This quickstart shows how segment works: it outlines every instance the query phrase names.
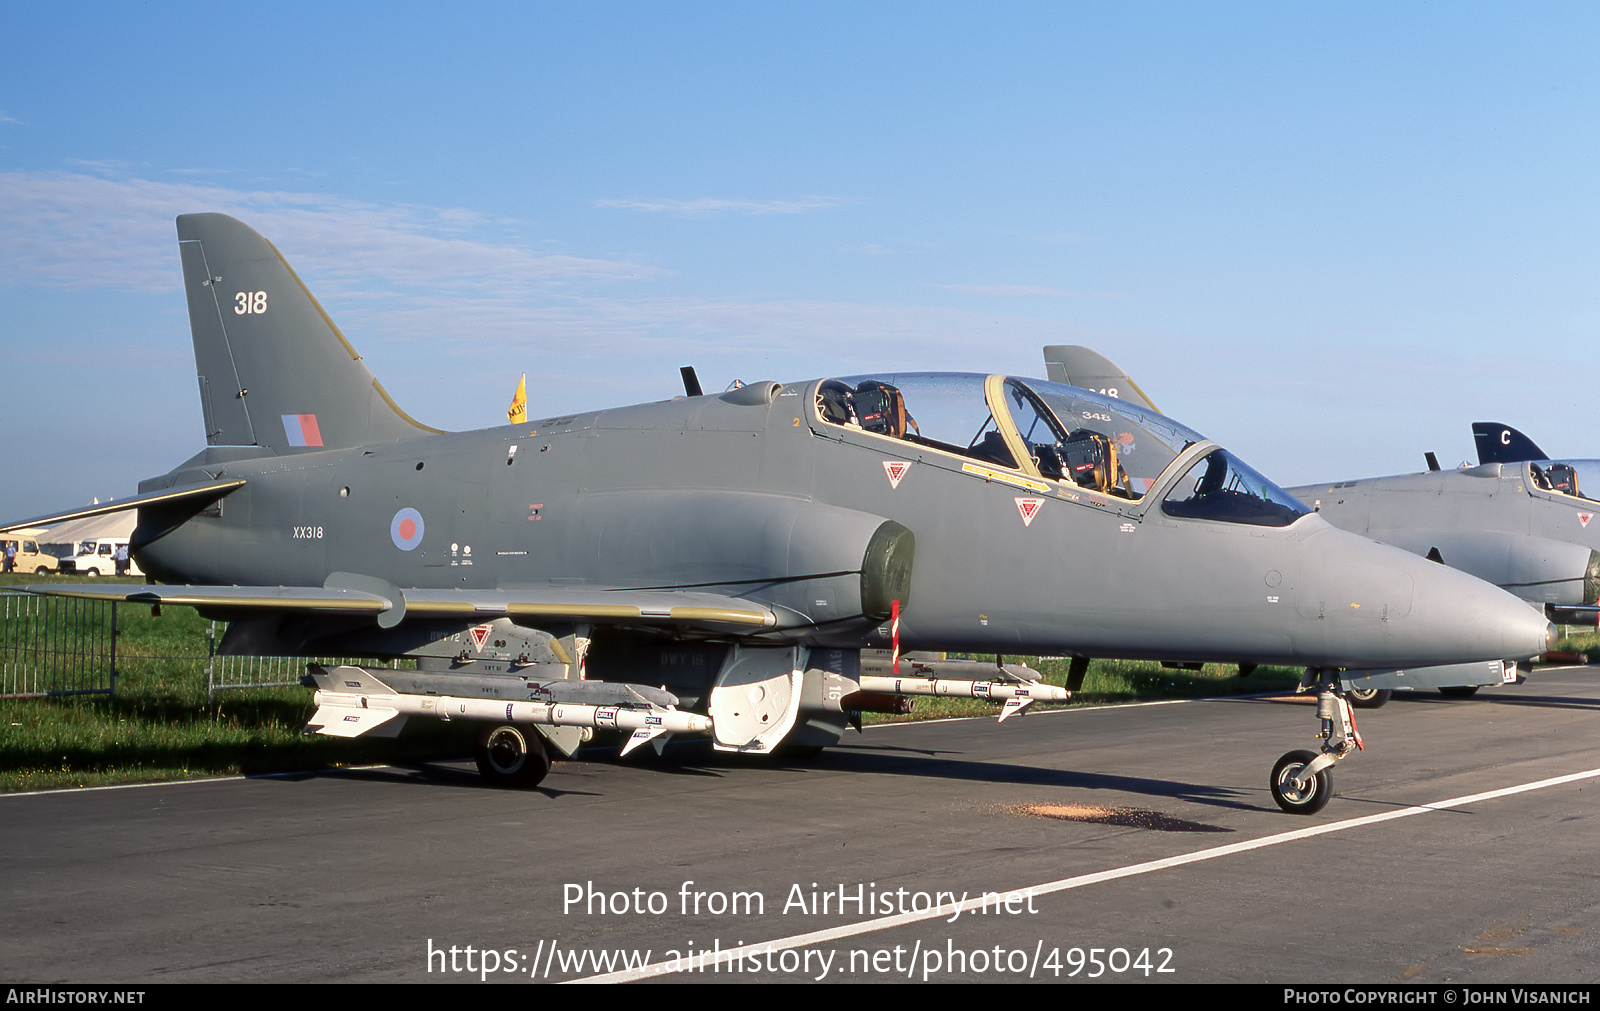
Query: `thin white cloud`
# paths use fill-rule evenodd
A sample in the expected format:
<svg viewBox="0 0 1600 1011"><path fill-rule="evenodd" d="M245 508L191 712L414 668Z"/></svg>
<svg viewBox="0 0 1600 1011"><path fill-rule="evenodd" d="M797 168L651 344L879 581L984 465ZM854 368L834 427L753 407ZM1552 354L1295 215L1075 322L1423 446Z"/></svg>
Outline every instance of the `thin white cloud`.
<svg viewBox="0 0 1600 1011"><path fill-rule="evenodd" d="M988 297L1009 298L1123 298L1125 294L1117 292L1084 292L1052 287L1017 284L944 284L936 286L946 290Z"/></svg>
<svg viewBox="0 0 1600 1011"><path fill-rule="evenodd" d="M942 289L983 296L1014 298L1042 298L1073 297L1076 293L1063 289L1051 287L1016 284L945 284L937 286Z"/></svg>
<svg viewBox="0 0 1600 1011"><path fill-rule="evenodd" d="M840 200L822 197L807 197L793 200L757 200L733 198L701 198L689 200L667 199L602 199L594 202L597 207L692 216L728 212L759 215L778 214L795 214L839 206Z"/></svg>
<svg viewBox="0 0 1600 1011"><path fill-rule="evenodd" d="M480 216L466 210L376 206L311 194L264 190L248 191L195 182L166 182L102 174L0 172L0 278L71 287L119 287L150 291L174 291L177 266L173 220L178 214L206 210L235 214L265 234L298 265L355 292L418 286L516 294L535 287L621 279L660 272L645 265L566 254L536 252L510 244L469 237Z"/></svg>
<svg viewBox="0 0 1600 1011"><path fill-rule="evenodd" d="M986 369L997 342L1025 347L1062 341L1061 321L935 305L867 304L790 298L728 299L655 283L647 293L624 282L633 277L671 278L663 268L532 248L473 237L506 224L467 211L409 206L380 206L304 193L244 190L195 180L172 182L94 174L0 172L0 284L173 293L182 290L172 219L180 213L211 209L236 215L272 239L379 374L394 374L398 388L412 375L425 391L441 362L472 348L472 362L537 360L541 368L578 375L596 369L615 377L633 373L639 360L696 353L705 361L742 362L740 373L787 376L857 372L916 361Z"/></svg>

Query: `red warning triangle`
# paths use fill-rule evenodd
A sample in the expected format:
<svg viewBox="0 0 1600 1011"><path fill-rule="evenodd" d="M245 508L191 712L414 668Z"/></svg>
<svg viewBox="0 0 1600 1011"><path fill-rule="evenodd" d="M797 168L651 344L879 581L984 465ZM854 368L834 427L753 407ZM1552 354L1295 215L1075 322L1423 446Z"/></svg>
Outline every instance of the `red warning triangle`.
<svg viewBox="0 0 1600 1011"><path fill-rule="evenodd" d="M1580 521L1581 526L1586 528L1588 524L1594 515L1593 513L1581 512L1577 514Z"/></svg>
<svg viewBox="0 0 1600 1011"><path fill-rule="evenodd" d="M1025 527L1031 526L1031 523L1038 513L1045 501L1041 498L1025 497L1017 497L1015 501Z"/></svg>
<svg viewBox="0 0 1600 1011"><path fill-rule="evenodd" d="M488 637L491 627L488 623L470 627L470 633L474 642L475 649L480 651Z"/></svg>
<svg viewBox="0 0 1600 1011"><path fill-rule="evenodd" d="M892 489L896 489L912 463L908 461L883 461L884 468Z"/></svg>

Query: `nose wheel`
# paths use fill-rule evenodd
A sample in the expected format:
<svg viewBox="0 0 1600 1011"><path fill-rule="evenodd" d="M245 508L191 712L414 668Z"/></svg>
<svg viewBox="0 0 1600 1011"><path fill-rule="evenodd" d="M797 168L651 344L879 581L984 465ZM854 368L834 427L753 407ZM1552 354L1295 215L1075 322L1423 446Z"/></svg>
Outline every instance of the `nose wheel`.
<svg viewBox="0 0 1600 1011"><path fill-rule="evenodd" d="M1321 725L1319 735L1323 742L1319 752L1304 750L1291 751L1280 757L1273 767L1268 785L1274 800L1284 812L1309 815L1322 810L1333 795L1332 767L1355 750L1362 749L1363 744L1355 723L1350 701L1340 692L1337 671L1326 669L1310 669L1301 683L1301 692L1314 687L1318 690L1318 715Z"/></svg>
<svg viewBox="0 0 1600 1011"><path fill-rule="evenodd" d="M1296 750L1283 755L1273 766L1270 784L1273 798L1280 808L1288 813L1313 814L1325 807L1332 795L1333 790L1331 768L1324 768L1305 778L1304 772L1318 757L1316 753L1305 750Z"/></svg>

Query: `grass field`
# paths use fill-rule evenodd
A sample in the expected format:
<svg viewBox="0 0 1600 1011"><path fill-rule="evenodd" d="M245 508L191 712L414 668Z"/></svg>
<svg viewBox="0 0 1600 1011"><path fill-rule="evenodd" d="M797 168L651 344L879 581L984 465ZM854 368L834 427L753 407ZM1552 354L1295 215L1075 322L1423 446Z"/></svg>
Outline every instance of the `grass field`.
<svg viewBox="0 0 1600 1011"><path fill-rule="evenodd" d="M469 756L476 727L467 721L412 720L398 738L346 740L307 736L301 731L311 712L311 690L300 687L228 690L208 701L205 671L210 624L190 608L168 607L156 618L145 607L123 605L118 611L116 696L0 699L0 791L87 786L228 774L306 771L380 762L407 764ZM1169 697L1195 697L1291 690L1300 672L1282 668L1260 668L1247 678L1237 678L1235 668L1211 665L1200 671L1165 669L1151 662L1095 661L1073 705ZM996 705L976 700L919 698L912 716L868 716L870 722L997 714ZM1036 666L1050 683L1065 684L1068 662L1006 657ZM1593 632L1564 640L1562 648L1600 652ZM0 585L39 581L30 577L0 577Z"/></svg>
<svg viewBox="0 0 1600 1011"><path fill-rule="evenodd" d="M398 739L334 740L301 733L312 709L310 689L299 687L229 690L208 701L205 670L210 623L188 607L167 607L155 618L145 606L119 606L116 696L0 699L0 791L98 785L215 775L309 770L376 762L416 762L470 755L474 726L433 720L414 721ZM0 577L0 585L40 581L40 577Z"/></svg>

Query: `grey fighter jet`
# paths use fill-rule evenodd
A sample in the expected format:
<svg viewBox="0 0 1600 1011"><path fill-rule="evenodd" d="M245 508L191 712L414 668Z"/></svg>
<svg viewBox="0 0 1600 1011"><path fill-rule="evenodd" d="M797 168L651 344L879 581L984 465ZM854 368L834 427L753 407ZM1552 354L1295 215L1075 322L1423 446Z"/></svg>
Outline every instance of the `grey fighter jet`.
<svg viewBox="0 0 1600 1011"><path fill-rule="evenodd" d="M864 671L863 649L946 650L1237 661L1305 666L1319 691L1323 752L1290 751L1273 768L1272 793L1285 810L1312 812L1329 798L1329 768L1357 745L1335 672L1493 662L1543 651L1551 628L1512 595L1464 574L1336 529L1212 441L1152 411L1059 383L1005 376L900 372L775 383L455 434L427 428L397 407L275 248L243 223L216 213L177 218L207 448L139 489L134 551L151 584L32 586L34 592L192 606L228 622L224 652L414 658L416 668L316 667L316 729L331 735L392 734L410 715L482 720L478 766L491 778L530 785L597 727L632 731L628 748L675 733L710 733L716 748L755 754L833 744L852 716L889 696L953 692L1005 701L1008 716L1036 698L1066 695L1014 668L972 664L966 677Z"/></svg>
<svg viewBox="0 0 1600 1011"><path fill-rule="evenodd" d="M1593 522L1600 510L1600 502L1591 497L1600 487L1600 460L1552 460L1518 430L1499 423L1479 422L1472 425L1481 463L1449 471L1434 469L1418 474L1307 486L1290 490L1333 524L1403 548L1486 579L1543 608L1551 619L1576 624L1595 624L1600 590L1600 523Z"/></svg>

